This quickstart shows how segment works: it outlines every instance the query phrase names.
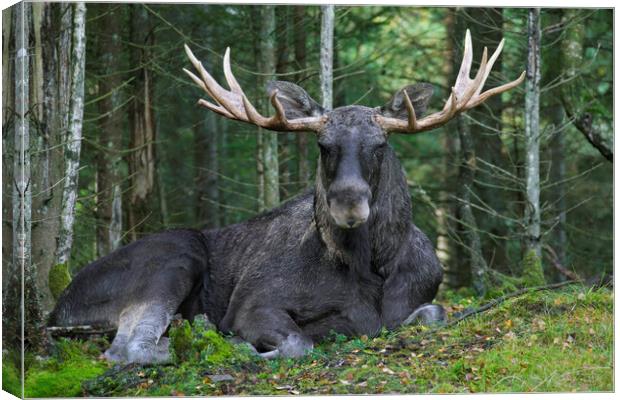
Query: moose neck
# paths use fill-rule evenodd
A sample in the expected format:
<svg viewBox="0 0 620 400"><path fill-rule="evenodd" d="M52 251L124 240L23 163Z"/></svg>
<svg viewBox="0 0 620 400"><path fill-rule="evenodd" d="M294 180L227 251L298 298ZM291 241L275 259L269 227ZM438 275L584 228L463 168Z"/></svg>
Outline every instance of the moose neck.
<svg viewBox="0 0 620 400"><path fill-rule="evenodd" d="M348 266L362 276L369 272L380 273L376 268L389 262L402 244L406 242L406 236L409 231L411 216L411 204L407 187L406 179L401 166L392 149L388 147L383 158L371 201L369 219L365 224L353 229L344 229L337 226L330 216L327 200L327 190L324 185L320 163L317 171L316 192L314 203L314 216L317 229L331 257Z"/></svg>

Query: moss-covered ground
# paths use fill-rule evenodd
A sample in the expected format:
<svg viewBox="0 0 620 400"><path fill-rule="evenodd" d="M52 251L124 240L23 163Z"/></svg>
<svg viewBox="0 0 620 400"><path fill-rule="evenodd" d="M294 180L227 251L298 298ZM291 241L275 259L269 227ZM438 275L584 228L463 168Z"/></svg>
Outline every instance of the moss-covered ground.
<svg viewBox="0 0 620 400"><path fill-rule="evenodd" d="M555 290L526 293L453 325L434 330L418 326L405 327L392 332L385 331L377 338L351 338L335 335L317 346L312 353L301 359L264 360L252 355L244 345L232 345L200 322L191 326L186 323L178 324L171 333L175 354L175 364L145 367L134 365L113 365L97 359L99 345L89 342L61 341L54 354L46 360L33 361L26 374L26 396L105 396L234 395L410 393L529 392L613 391L613 293L607 289L594 290L574 285ZM446 292L440 300L452 318L468 308L481 305L473 298ZM9 370L4 363L3 379L16 371Z"/></svg>

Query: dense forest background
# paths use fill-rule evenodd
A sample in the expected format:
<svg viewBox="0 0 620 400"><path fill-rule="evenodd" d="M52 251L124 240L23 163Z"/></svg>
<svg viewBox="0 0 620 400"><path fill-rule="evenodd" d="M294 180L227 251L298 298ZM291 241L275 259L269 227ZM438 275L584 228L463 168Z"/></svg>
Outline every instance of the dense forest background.
<svg viewBox="0 0 620 400"><path fill-rule="evenodd" d="M254 102L265 104L264 82L274 78L296 82L320 102L321 8L317 6L290 6L27 3L3 11L3 154L3 292L6 317L20 262L26 259L27 284L42 313L50 309L60 289L55 280L74 274L89 262L149 233L177 227L214 228L246 220L291 198L312 185L318 150L312 134L273 134L242 123L227 120L195 105L204 94L181 70L190 66L182 47L187 43L216 79L223 82L222 57L228 45L236 77ZM446 271L445 288L471 288L482 295L502 281L521 276L528 249L536 242L547 282L579 277L597 279L613 270L613 102L613 11L592 9L446 8L341 6L335 7L333 57L333 105L381 106L398 89L412 82L431 82L436 88L431 110L441 109L458 70L466 28L471 30L476 64L485 45L493 52L503 36L507 41L487 83L487 88L515 79L528 67L527 82L434 131L417 135L393 135L390 139L408 177L415 223L432 239ZM539 156L539 183L530 182L526 159ZM26 160L19 161L20 142L16 132L27 124ZM21 87L15 71L26 67L28 84ZM540 191L539 207L529 201L533 189ZM19 29L27 29L26 43L19 43ZM27 181L18 179L25 163L29 174ZM22 44L27 50L27 59L15 55ZM25 199L27 216L14 207ZM531 101L538 92L538 108L526 108ZM18 99L28 99L25 111L18 108ZM539 63L534 74L527 65L534 60ZM17 10L27 16L21 27Z"/></svg>

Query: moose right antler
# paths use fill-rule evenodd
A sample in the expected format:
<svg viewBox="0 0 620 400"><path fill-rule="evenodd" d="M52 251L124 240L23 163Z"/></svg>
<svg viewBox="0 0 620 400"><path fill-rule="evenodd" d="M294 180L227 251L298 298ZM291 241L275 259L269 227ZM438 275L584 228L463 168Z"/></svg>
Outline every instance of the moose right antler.
<svg viewBox="0 0 620 400"><path fill-rule="evenodd" d="M230 48L226 49L223 62L225 78L231 90L227 90L221 87L203 66L201 62L197 59L186 44L185 50L189 59L201 76L201 79L185 68L183 70L214 100L220 104L215 104L203 99L199 99L199 104L211 110L228 118L251 123L267 129L278 131L318 131L325 122L325 117L321 116L292 119L286 119L284 108L278 99L278 90L274 90L270 97L271 102L277 112L271 117L264 117L254 107L247 98L233 74L230 65Z"/></svg>
<svg viewBox="0 0 620 400"><path fill-rule="evenodd" d="M445 124L457 114L477 106L492 96L506 91L521 84L525 77L525 70L518 79L498 87L488 90L481 94L482 89L494 63L502 51L504 40L503 39L487 64L487 48L484 49L479 69L474 79L469 78L473 55L470 32L467 28L463 58L456 82L452 88L451 93L442 111L430 115L420 120L417 120L414 108L407 92L403 91L408 113L408 120L388 117L377 115L375 120L387 131L405 133L416 133L430 130Z"/></svg>

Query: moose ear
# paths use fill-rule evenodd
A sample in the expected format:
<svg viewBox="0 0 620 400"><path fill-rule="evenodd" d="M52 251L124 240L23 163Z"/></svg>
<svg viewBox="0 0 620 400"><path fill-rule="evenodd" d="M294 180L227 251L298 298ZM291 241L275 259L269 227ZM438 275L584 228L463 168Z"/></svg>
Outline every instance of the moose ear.
<svg viewBox="0 0 620 400"><path fill-rule="evenodd" d="M316 101L312 99L304 89L297 85L290 82L282 81L271 81L267 83L267 91L270 97L276 89L278 91L277 98L283 106L285 113L286 119L292 119L321 116L325 113L325 109L319 105Z"/></svg>
<svg viewBox="0 0 620 400"><path fill-rule="evenodd" d="M419 118L423 115L426 110L434 91L433 85L426 83L416 83L418 84L409 85L397 91L389 101L385 105L380 108L380 112L384 116L393 118L406 119L408 118L407 110L403 91L406 91L411 101L415 111L416 117Z"/></svg>

